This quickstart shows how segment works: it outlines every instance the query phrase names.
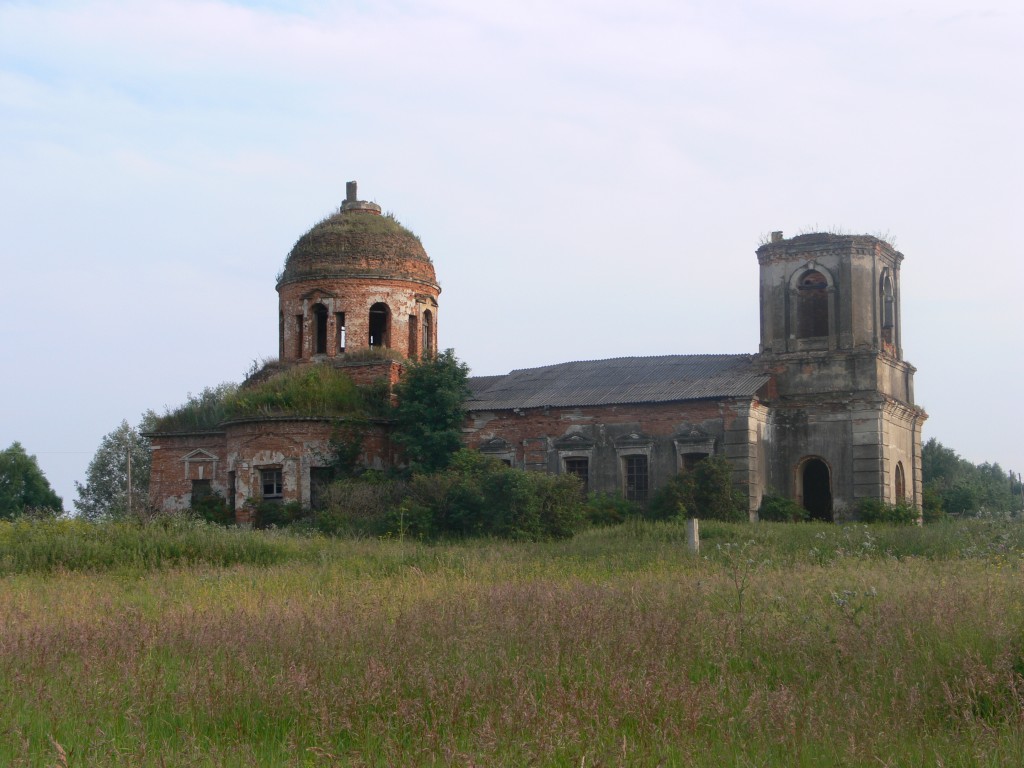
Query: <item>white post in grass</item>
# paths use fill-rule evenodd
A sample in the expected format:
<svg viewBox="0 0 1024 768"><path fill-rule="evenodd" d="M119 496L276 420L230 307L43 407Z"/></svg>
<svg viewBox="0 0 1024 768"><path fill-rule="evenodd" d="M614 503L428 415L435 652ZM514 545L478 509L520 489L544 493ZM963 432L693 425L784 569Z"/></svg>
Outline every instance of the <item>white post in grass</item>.
<svg viewBox="0 0 1024 768"><path fill-rule="evenodd" d="M699 521L695 518L691 518L686 520L686 529L688 549L695 554L699 554L700 545L699 526Z"/></svg>

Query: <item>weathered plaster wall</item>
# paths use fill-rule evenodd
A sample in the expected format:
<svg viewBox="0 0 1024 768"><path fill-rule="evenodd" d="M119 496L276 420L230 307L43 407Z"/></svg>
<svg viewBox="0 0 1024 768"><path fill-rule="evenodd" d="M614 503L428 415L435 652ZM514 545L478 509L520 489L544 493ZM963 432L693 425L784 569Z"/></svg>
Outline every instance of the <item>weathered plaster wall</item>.
<svg viewBox="0 0 1024 768"><path fill-rule="evenodd" d="M589 458L589 490L618 495L624 494L624 456L647 455L650 494L681 470L685 455L709 454L726 456L733 465L734 482L747 493L752 510L756 509L763 492L764 457L759 445L768 415L758 402L729 400L571 408L544 408L515 411L472 411L463 433L467 445L500 458L519 468L560 473L565 471L564 459L574 457Z"/></svg>

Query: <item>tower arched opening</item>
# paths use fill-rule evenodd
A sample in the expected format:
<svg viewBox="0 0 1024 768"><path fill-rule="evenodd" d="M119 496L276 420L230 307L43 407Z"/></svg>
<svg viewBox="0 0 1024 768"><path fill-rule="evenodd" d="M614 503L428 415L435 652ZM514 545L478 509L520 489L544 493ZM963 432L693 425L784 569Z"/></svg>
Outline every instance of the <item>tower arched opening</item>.
<svg viewBox="0 0 1024 768"><path fill-rule="evenodd" d="M313 308L315 324L315 343L314 354L326 354L328 341L328 310L323 304L317 303Z"/></svg>
<svg viewBox="0 0 1024 768"><path fill-rule="evenodd" d="M801 339L827 336L829 332L828 297L828 285L826 277L820 272L813 270L809 270L801 276L797 285L798 292L797 299L797 338Z"/></svg>
<svg viewBox="0 0 1024 768"><path fill-rule="evenodd" d="M390 347L391 313L388 305L379 301L371 306L369 312L369 346L374 347Z"/></svg>

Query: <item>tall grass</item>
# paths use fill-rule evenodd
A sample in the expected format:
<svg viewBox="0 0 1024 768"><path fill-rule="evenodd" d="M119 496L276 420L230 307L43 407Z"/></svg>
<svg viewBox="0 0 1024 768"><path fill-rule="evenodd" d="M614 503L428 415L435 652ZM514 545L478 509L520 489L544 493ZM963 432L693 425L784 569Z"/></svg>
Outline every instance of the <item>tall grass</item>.
<svg viewBox="0 0 1024 768"><path fill-rule="evenodd" d="M408 541L296 539L289 556L271 565L210 565L52 574L33 572L5 576L0 591L0 764L53 765L60 744L70 765L363 766L414 765L652 765L737 766L1018 765L1024 762L1024 612L1018 527L1008 527L1009 543L996 530L966 528L967 548L893 529L833 528L820 538L823 526L705 526L704 557L688 554L679 526L640 524L589 532L569 541L523 544L480 542L428 546Z"/></svg>

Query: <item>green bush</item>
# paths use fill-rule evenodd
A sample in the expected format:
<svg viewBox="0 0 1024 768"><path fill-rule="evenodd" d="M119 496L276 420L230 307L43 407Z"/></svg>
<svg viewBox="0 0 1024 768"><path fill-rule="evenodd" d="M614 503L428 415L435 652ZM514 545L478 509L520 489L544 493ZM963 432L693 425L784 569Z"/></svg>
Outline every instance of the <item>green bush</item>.
<svg viewBox="0 0 1024 768"><path fill-rule="evenodd" d="M492 536L505 538L533 540L570 537L583 521L583 506L577 478L569 475L553 475L512 469L501 462L465 448L455 454L448 469L431 475L415 475L409 485L409 497L399 508L392 524L401 523L403 532L419 535Z"/></svg>
<svg viewBox="0 0 1024 768"><path fill-rule="evenodd" d="M692 469L683 471L671 479L655 493L644 514L650 519L665 520L690 517L728 521L742 521L747 518L744 499L732 488L732 467L725 458L716 456L703 458Z"/></svg>
<svg viewBox="0 0 1024 768"><path fill-rule="evenodd" d="M615 494L591 493L584 504L584 518L592 526L604 526L621 524L629 518L641 516L641 509L639 505Z"/></svg>
<svg viewBox="0 0 1024 768"><path fill-rule="evenodd" d="M856 516L859 521L865 523L885 523L899 525L909 525L916 524L920 517L918 510L912 505L903 502L895 504L891 504L875 499L861 499L856 506Z"/></svg>
<svg viewBox="0 0 1024 768"><path fill-rule="evenodd" d="M766 494L762 499L758 512L759 520L767 522L807 522L810 518L809 511L792 500L778 495Z"/></svg>
<svg viewBox="0 0 1024 768"><path fill-rule="evenodd" d="M234 523L234 514L222 495L215 493L210 493L193 503L191 510L192 514L199 519L221 525L229 525Z"/></svg>
<svg viewBox="0 0 1024 768"><path fill-rule="evenodd" d="M311 513L308 509L304 509L298 501L285 502L269 500L265 500L254 504L252 518L254 527L261 529L272 527L284 527L305 519L309 518Z"/></svg>
<svg viewBox="0 0 1024 768"><path fill-rule="evenodd" d="M325 490L323 508L313 514L313 524L321 532L334 535L345 533L352 534L382 535L390 530L391 517L408 493L407 482L390 478L379 472L366 472L357 479L348 478L334 482Z"/></svg>

